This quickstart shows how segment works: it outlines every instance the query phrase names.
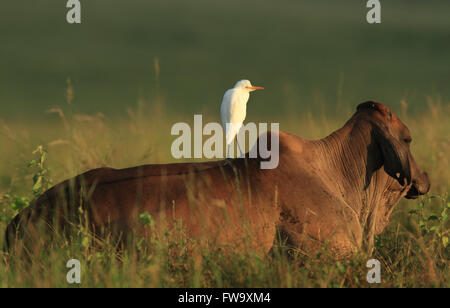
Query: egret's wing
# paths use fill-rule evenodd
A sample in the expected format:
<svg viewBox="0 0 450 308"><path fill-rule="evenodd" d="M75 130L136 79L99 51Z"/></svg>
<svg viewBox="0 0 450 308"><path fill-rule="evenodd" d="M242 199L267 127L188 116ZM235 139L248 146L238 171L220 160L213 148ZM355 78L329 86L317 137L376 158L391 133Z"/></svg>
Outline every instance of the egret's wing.
<svg viewBox="0 0 450 308"><path fill-rule="evenodd" d="M223 98L221 106L221 118L224 129L226 128L226 123L230 123L231 117L231 103L234 90L235 89L231 89L227 91L226 91Z"/></svg>
<svg viewBox="0 0 450 308"><path fill-rule="evenodd" d="M246 116L246 104L249 97L248 93L243 92L236 89L229 89L225 94L222 102L221 111L222 123L225 129L226 137L227 144L231 143L236 135L239 131Z"/></svg>
<svg viewBox="0 0 450 308"><path fill-rule="evenodd" d="M231 105L231 112L230 123L238 123L242 124L244 121L246 117L246 105L249 97L249 93L242 93L240 90L239 93L237 93L232 96Z"/></svg>

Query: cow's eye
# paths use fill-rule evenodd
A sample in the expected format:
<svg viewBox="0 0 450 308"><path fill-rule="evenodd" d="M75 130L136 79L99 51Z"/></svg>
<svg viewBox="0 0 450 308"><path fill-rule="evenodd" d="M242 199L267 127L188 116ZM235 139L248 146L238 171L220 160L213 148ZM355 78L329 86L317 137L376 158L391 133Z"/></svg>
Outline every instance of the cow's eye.
<svg viewBox="0 0 450 308"><path fill-rule="evenodd" d="M412 142L412 138L410 137L406 137L408 138L404 138L403 141L408 144Z"/></svg>

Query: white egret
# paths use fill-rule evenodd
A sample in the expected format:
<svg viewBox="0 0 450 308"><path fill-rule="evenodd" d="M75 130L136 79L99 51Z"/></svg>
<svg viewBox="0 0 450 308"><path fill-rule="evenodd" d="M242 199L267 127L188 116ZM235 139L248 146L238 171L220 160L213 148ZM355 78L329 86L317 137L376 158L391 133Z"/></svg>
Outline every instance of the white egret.
<svg viewBox="0 0 450 308"><path fill-rule="evenodd" d="M221 106L221 114L222 124L225 130L227 149L227 157L229 157L229 147L235 138L241 128L246 116L246 109L249 96L252 91L264 89L263 87L253 86L252 85L249 80L242 80L237 82L233 88L226 91L223 98ZM237 143L241 154L244 154L240 148L238 141Z"/></svg>

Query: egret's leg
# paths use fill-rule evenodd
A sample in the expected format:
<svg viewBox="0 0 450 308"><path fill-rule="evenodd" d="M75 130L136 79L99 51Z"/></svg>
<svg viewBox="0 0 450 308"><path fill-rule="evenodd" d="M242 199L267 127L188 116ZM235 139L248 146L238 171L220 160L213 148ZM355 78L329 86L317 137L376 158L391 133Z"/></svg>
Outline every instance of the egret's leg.
<svg viewBox="0 0 450 308"><path fill-rule="evenodd" d="M240 147L240 145L238 140L236 137L236 140L240 153L239 157L241 157L245 154L244 153Z"/></svg>

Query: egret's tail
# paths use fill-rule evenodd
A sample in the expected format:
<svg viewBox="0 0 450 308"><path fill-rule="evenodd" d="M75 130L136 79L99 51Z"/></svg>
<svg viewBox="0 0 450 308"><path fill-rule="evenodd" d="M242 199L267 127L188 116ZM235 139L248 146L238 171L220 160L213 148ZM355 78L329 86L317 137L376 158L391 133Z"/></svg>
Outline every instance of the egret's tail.
<svg viewBox="0 0 450 308"><path fill-rule="evenodd" d="M226 132L226 144L229 145L232 143L235 137L238 133L241 127L242 127L242 123L227 123Z"/></svg>

